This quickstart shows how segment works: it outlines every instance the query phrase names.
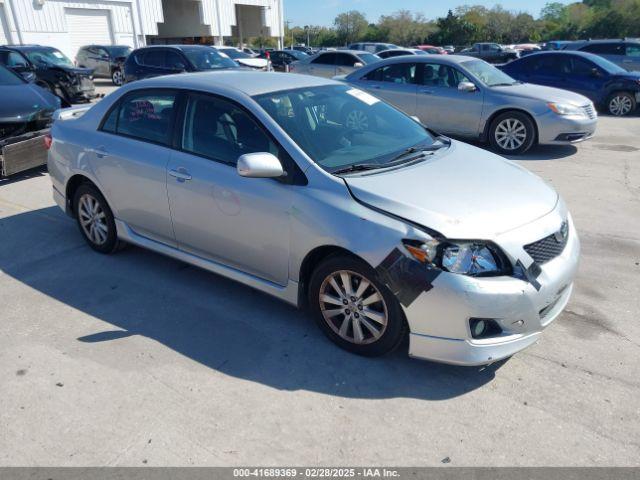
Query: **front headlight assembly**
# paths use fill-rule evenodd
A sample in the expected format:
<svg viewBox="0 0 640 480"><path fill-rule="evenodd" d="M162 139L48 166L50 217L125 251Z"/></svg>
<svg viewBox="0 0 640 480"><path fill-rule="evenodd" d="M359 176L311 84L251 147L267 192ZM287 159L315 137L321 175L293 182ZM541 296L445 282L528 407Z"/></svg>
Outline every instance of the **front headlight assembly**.
<svg viewBox="0 0 640 480"><path fill-rule="evenodd" d="M404 240L404 245L407 250L415 259L428 266L438 268L448 272L472 276L492 276L508 274L510 270L508 261L502 252L493 244L484 241L432 240L425 242L410 240Z"/></svg>
<svg viewBox="0 0 640 480"><path fill-rule="evenodd" d="M574 105L569 104L555 103L547 103L548 107L555 113L559 115L566 116L586 116L586 114L582 108Z"/></svg>

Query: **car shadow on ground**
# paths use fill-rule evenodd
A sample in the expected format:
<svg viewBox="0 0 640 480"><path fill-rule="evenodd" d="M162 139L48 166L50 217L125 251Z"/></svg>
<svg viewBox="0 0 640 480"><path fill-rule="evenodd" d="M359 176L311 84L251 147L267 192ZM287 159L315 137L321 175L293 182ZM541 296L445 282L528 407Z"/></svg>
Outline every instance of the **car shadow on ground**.
<svg viewBox="0 0 640 480"><path fill-rule="evenodd" d="M47 173L47 165L42 165L10 176L6 177L0 176L0 187L21 181L33 178L45 176Z"/></svg>
<svg viewBox="0 0 640 480"><path fill-rule="evenodd" d="M55 300L112 325L81 336L69 333L68 343L81 342L87 347L97 343L126 341L126 337L137 335L152 339L194 361L228 375L284 390L306 390L345 397L378 399L396 397L442 400L462 395L489 383L504 361L485 367L458 367L411 359L407 355L407 343L390 355L375 359L359 357L341 350L326 339L307 314L264 294L224 278L154 253L133 247L111 256L94 253L82 240L74 222L54 206L18 214L0 219L0 233L5 247L0 250L0 268L5 274ZM69 332L83 331L88 327L82 323L69 326ZM83 317L74 315L64 320L82 322ZM89 318L87 323L95 325L95 320Z"/></svg>
<svg viewBox="0 0 640 480"><path fill-rule="evenodd" d="M494 151L488 144L477 142L469 142L467 139L466 142L485 150L502 156L510 160L527 161L532 161L555 160L569 157L577 153L578 149L576 145L572 144L568 145L535 145L525 153L520 155L510 155L500 154Z"/></svg>

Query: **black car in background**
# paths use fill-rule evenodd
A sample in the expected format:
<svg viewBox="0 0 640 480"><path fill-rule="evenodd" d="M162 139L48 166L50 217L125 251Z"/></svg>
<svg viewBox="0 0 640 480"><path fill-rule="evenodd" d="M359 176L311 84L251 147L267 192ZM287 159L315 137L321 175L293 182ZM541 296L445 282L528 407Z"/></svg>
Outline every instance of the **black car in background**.
<svg viewBox="0 0 640 480"><path fill-rule="evenodd" d="M52 120L53 112L62 106L60 99L49 92L32 83L27 82L22 76L0 65L0 176L6 176L44 164L47 157L46 150L44 146L44 139Z"/></svg>
<svg viewBox="0 0 640 480"><path fill-rule="evenodd" d="M266 52L258 56L265 59L270 58L273 70L278 71L286 71L288 65L294 62L308 57L307 53L297 50L274 50L268 52L269 57L268 57Z"/></svg>
<svg viewBox="0 0 640 480"><path fill-rule="evenodd" d="M115 86L121 86L124 82L124 63L132 50L131 46L123 45L90 45L81 47L76 55L75 61L77 66L83 68L89 68L93 69L94 78L110 78Z"/></svg>
<svg viewBox="0 0 640 480"><path fill-rule="evenodd" d="M51 47L35 45L11 46L0 46L0 64L21 75L28 80L58 96L68 104L86 102L96 97L95 89L93 81L93 69L78 68L60 51Z"/></svg>
<svg viewBox="0 0 640 480"><path fill-rule="evenodd" d="M214 70L234 68L240 68L239 64L227 56L220 53L213 47L201 45L158 45L149 46L134 50L128 57L124 65L125 83L146 78L170 74L189 72Z"/></svg>

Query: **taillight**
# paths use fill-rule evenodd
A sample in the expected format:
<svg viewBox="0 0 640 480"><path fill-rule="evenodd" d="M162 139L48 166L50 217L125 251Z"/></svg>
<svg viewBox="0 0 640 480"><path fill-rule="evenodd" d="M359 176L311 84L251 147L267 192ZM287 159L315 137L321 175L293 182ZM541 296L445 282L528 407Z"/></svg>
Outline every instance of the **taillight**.
<svg viewBox="0 0 640 480"><path fill-rule="evenodd" d="M46 149L47 150L49 150L51 148L53 140L51 135L46 133L43 139L44 145Z"/></svg>

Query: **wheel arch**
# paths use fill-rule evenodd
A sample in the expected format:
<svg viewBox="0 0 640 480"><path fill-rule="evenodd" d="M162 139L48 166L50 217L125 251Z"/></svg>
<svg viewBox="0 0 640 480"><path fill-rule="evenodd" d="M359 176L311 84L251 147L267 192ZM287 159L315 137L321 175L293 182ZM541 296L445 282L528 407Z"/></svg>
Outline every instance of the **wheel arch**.
<svg viewBox="0 0 640 480"><path fill-rule="evenodd" d="M316 268L325 260L336 255L346 255L358 259L373 268L366 260L346 248L335 245L323 245L314 248L307 253L300 265L298 280L299 284L298 295L298 306L302 308L307 306L308 288L311 276Z"/></svg>
<svg viewBox="0 0 640 480"><path fill-rule="evenodd" d="M75 208L73 201L76 192L79 187L84 184L90 185L97 189L105 199L111 210L113 213L113 209L100 187L87 176L86 175L77 173L70 177L65 186L65 196L67 207L67 211L72 217L76 216Z"/></svg>
<svg viewBox="0 0 640 480"><path fill-rule="evenodd" d="M481 140L484 142L488 141L489 137L489 132L491 125L497 116L507 112L517 112L526 115L532 122L534 126L534 143L538 141L539 135L539 128L537 122L532 114L526 110L516 107L506 107L497 110L491 114L485 123L482 134Z"/></svg>

